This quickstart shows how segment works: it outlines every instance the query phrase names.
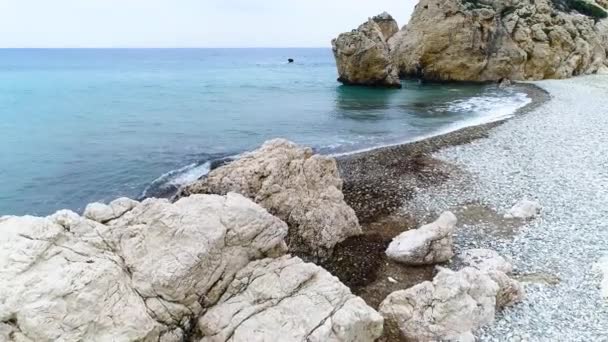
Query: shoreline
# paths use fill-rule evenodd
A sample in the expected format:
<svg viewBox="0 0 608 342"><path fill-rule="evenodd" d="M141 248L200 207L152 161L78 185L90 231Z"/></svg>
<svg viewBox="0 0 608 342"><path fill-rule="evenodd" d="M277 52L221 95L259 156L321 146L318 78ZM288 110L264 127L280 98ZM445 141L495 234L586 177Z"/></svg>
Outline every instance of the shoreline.
<svg viewBox="0 0 608 342"><path fill-rule="evenodd" d="M511 261L514 267L513 277L523 284L527 297L519 304L497 313L495 322L475 332L480 340L494 340L510 336L517 340L594 340L608 333L608 306L601 294L602 262L608 255L608 232L605 221L608 211L608 178L606 174L607 156L602 147L608 145L608 123L605 116L608 100L603 96L608 89L608 76L590 75L564 80L551 80L521 84L537 94L534 101L506 120L468 128L426 140L338 158L346 200L362 217L363 236L350 239L336 248L338 261L328 266L352 291L375 308L387 294L433 279L437 266L458 269L463 250L478 248L492 249ZM445 264L419 267L406 267L393 262L384 256L385 247L397 234L432 221L443 211L452 211L458 219L454 240L455 258ZM504 215L514 204L523 199L536 200L543 208L539 216L531 220L511 219ZM367 280L363 283L350 281L362 273Z"/></svg>
<svg viewBox="0 0 608 342"><path fill-rule="evenodd" d="M526 92L532 101L509 117L479 125L466 127L443 134L407 143L381 147L358 153L343 155L336 158L343 183L343 192L346 203L355 210L363 230L363 235L348 239L337 245L331 259L321 265L335 275L355 293L364 299L368 305L377 308L381 301L392 292L408 288L433 278L436 270L434 265L413 267L400 264L386 257L385 250L394 237L405 231L417 228L428 220L428 212L404 212L403 207L420 189L429 189L446 182L458 172L453 166L431 156L436 152L449 147L463 145L479 139L488 137L490 131L513 119L533 111L550 100L551 96L548 92L533 84L524 83L512 85L520 90ZM476 215L468 213L458 213L461 217ZM397 278L398 282L390 281Z"/></svg>
<svg viewBox="0 0 608 342"><path fill-rule="evenodd" d="M481 138L487 137L489 131L501 125L507 121L532 111L550 100L551 96L547 91L531 83L516 83L512 86L527 94L532 101L519 109L511 116L482 124L464 127L451 131L402 143L393 144L336 155L332 155L337 161L345 187L343 191L346 197L351 197L347 202L357 213L365 218L376 215L377 210L386 213L386 211L392 209L383 203L377 203L383 208L369 209L365 212L361 207L369 203L370 195L369 191L376 192L393 193L389 188L395 185L390 178L388 183L375 181L372 178L384 178L387 169L392 169L396 173L400 173L404 170L416 171L402 164L412 161L416 164L424 164L430 161L427 155L446 147L465 144ZM374 188L366 191L366 187L355 183L376 183ZM395 202L393 197L389 202ZM357 199L362 194L363 198Z"/></svg>

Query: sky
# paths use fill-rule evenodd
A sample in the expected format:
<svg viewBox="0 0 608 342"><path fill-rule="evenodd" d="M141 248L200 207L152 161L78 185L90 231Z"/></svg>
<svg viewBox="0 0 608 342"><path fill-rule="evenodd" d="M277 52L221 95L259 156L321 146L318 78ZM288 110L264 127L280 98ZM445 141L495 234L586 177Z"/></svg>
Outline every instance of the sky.
<svg viewBox="0 0 608 342"><path fill-rule="evenodd" d="M355 28L369 17L384 11L391 13L397 20L400 26L406 24L417 0L180 0L0 0L0 47L223 47L328 47L332 38L343 32Z"/></svg>

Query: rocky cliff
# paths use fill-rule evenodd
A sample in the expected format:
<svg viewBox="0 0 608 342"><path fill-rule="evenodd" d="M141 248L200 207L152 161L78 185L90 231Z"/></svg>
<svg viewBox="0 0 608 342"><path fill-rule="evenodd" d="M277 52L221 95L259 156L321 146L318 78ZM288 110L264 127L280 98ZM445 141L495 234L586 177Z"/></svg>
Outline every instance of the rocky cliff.
<svg viewBox="0 0 608 342"><path fill-rule="evenodd" d="M555 79L606 71L608 43L607 2L587 0L420 0L407 26L387 40L390 65L403 77L415 77L429 80L468 81L497 81L503 79L522 80Z"/></svg>
<svg viewBox="0 0 608 342"><path fill-rule="evenodd" d="M333 52L336 60L339 76L338 80L344 84L391 87L401 87L398 72L391 59L388 41L399 30L396 22L387 12L368 20L358 28L349 32L341 34L332 41Z"/></svg>

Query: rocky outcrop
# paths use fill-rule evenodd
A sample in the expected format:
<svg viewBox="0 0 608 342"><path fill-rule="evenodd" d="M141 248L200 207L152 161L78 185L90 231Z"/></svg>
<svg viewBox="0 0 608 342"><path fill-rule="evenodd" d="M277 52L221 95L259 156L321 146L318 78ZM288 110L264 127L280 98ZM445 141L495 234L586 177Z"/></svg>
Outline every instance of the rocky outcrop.
<svg viewBox="0 0 608 342"><path fill-rule="evenodd" d="M103 203L90 203L85 209L83 216L89 219L102 223L104 223L117 218L121 216L125 213L131 210L140 203L137 202L128 198L120 198L111 202L107 205Z"/></svg>
<svg viewBox="0 0 608 342"><path fill-rule="evenodd" d="M508 261L493 250L483 249L471 249L463 252L458 258L465 267L458 271L439 268L439 272L431 282L427 281L410 288L392 293L382 302L379 309L385 320L385 331L390 339L413 341L436 341L440 340L475 341L472 332L478 328L493 321L496 311L521 301L524 297L524 290L520 283L507 275L514 268Z"/></svg>
<svg viewBox="0 0 608 342"><path fill-rule="evenodd" d="M527 200L524 199L515 204L508 212L505 216L506 218L530 219L536 217L540 212L542 208L539 202Z"/></svg>
<svg viewBox="0 0 608 342"><path fill-rule="evenodd" d="M386 12L380 15L370 19L353 31L340 34L336 39L332 40L332 47L338 70L339 77L338 81L350 85L358 85L392 87L401 87L397 71L391 59L388 41L398 30L397 22Z"/></svg>
<svg viewBox="0 0 608 342"><path fill-rule="evenodd" d="M253 260L283 254L286 250L287 225L253 202L238 194L222 195L196 195L171 203L167 200L149 199L139 203L123 200L110 205L112 216L103 205L89 205L87 213L101 222L85 218L69 211L61 211L49 217L0 217L0 336L5 335L9 341L181 341L192 328L191 320L217 301L234 278L235 274Z"/></svg>
<svg viewBox="0 0 608 342"><path fill-rule="evenodd" d="M472 331L493 321L495 316L496 298L499 288L497 284L486 274L473 268L465 268L458 272L442 269L435 277L432 282L427 281L405 290L398 291L391 294L381 303L379 310L385 320L385 332L394 340L404 339L408 341L475 341Z"/></svg>
<svg viewBox="0 0 608 342"><path fill-rule="evenodd" d="M410 265L420 265L433 264L447 261L454 255L453 248L453 233L458 219L450 212L444 212L436 221L416 229L410 230L403 233L394 238L386 251L387 256L392 259L399 262Z"/></svg>
<svg viewBox="0 0 608 342"><path fill-rule="evenodd" d="M391 58L401 75L409 75L431 80L478 81L496 81L506 78L514 80L534 80L552 78L564 78L577 75L594 73L604 68L606 61L606 22L597 20L606 12L599 7L589 10L586 0L574 0L570 1L552 0L519 1L507 0L421 0L416 7L411 19L404 31L399 33L399 39L393 39L390 46Z"/></svg>
<svg viewBox="0 0 608 342"><path fill-rule="evenodd" d="M178 198L193 194L204 193L224 194L230 192L237 192L251 199L284 221L289 225L289 249L293 252L322 257L329 255L334 246L347 238L362 233L354 210L345 203L342 191L342 183L334 158L314 154L310 148L304 148L283 139L276 139L267 142L259 149L244 155L239 159L212 171L204 178L181 189Z"/></svg>
<svg viewBox="0 0 608 342"><path fill-rule="evenodd" d="M470 249L462 252L459 256L462 263L466 266L474 268L485 273L495 281L499 287L499 290L496 297L496 304L498 309L512 305L524 299L525 292L521 284L516 280L509 277L509 275L513 270L513 265L503 257L499 255L496 251L488 249Z"/></svg>
<svg viewBox="0 0 608 342"><path fill-rule="evenodd" d="M287 256L279 259L266 259L252 263L239 272L216 306L209 310L198 322L198 328L203 337L201 341L221 342L226 341L314 341L375 341L383 332L383 318L376 312L365 304L362 299L351 294L349 289L320 267L304 262L300 259Z"/></svg>

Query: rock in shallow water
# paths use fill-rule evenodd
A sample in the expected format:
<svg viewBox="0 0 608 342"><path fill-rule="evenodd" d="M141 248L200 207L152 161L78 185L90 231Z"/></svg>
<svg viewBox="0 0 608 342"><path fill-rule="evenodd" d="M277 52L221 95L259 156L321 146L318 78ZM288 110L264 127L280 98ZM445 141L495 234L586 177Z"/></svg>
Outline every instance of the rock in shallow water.
<svg viewBox="0 0 608 342"><path fill-rule="evenodd" d="M362 299L351 294L350 290L329 273L316 265L302 262L299 258L286 256L278 259L266 259L252 263L237 274L234 280L216 306L210 309L198 322L198 328L203 337L201 341L233 342L244 341L374 341L383 334L383 317L366 305Z"/></svg>
<svg viewBox="0 0 608 342"><path fill-rule="evenodd" d="M237 192L251 199L284 221L289 225L289 249L293 252L323 257L328 255L336 244L351 236L362 234L355 211L347 205L341 192L342 182L334 158L314 154L310 148L304 148L283 139L276 139L265 142L258 150L244 154L240 159L212 171L203 179L181 189L177 198L199 193L209 193L224 194L228 192Z"/></svg>
<svg viewBox="0 0 608 342"><path fill-rule="evenodd" d="M400 88L401 84L397 71L392 62L388 42L389 38L398 30L397 23L386 12L369 20L353 31L340 34L336 39L332 40L333 51L337 66L340 82L350 85L358 85L392 87Z"/></svg>
<svg viewBox="0 0 608 342"><path fill-rule="evenodd" d="M416 229L404 232L393 239L386 252L387 256L394 260L405 264L414 265L421 265L438 263L447 261L454 255L453 248L453 234L457 221L456 216L450 212L444 212L436 221Z"/></svg>
<svg viewBox="0 0 608 342"><path fill-rule="evenodd" d="M235 274L252 260L283 254L287 250L283 239L287 234L286 224L243 196L236 194L226 196L196 195L171 203L166 200L148 199L106 224L87 219L69 211L61 211L49 217L0 217L0 334L8 331L11 340L26 338L36 341L136 341L178 340L190 327L190 320L219 299Z"/></svg>

